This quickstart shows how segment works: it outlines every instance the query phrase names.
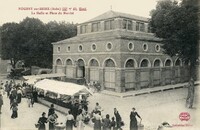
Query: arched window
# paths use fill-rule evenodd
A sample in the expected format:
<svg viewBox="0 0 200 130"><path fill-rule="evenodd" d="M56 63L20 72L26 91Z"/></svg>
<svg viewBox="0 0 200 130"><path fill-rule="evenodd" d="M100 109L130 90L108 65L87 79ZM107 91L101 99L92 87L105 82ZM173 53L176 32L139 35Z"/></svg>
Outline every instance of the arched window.
<svg viewBox="0 0 200 130"><path fill-rule="evenodd" d="M154 61L154 67L160 67L161 66L160 63L161 65L160 59L159 61L158 59Z"/></svg>
<svg viewBox="0 0 200 130"><path fill-rule="evenodd" d="M181 63L180 59L177 59L175 63L175 66L180 66L181 64Z"/></svg>
<svg viewBox="0 0 200 130"><path fill-rule="evenodd" d="M171 66L171 60L168 59L167 61L166 59L165 66Z"/></svg>
<svg viewBox="0 0 200 130"><path fill-rule="evenodd" d="M84 66L85 64L83 60L81 59L80 59L77 61L79 67L80 66Z"/></svg>
<svg viewBox="0 0 200 130"><path fill-rule="evenodd" d="M186 66L190 65L190 62L189 61L185 61L184 64L184 66Z"/></svg>
<svg viewBox="0 0 200 130"><path fill-rule="evenodd" d="M90 62L90 66L99 66L98 61L94 59L93 58Z"/></svg>
<svg viewBox="0 0 200 130"><path fill-rule="evenodd" d="M131 68L129 67L134 67L134 60L133 59L129 59L126 63L125 67Z"/></svg>
<svg viewBox="0 0 200 130"><path fill-rule="evenodd" d="M91 50L94 51L95 51L97 47L95 43L94 42L91 46Z"/></svg>
<svg viewBox="0 0 200 130"><path fill-rule="evenodd" d="M148 67L149 65L149 61L147 59L143 59L145 60L142 60L140 67Z"/></svg>
<svg viewBox="0 0 200 130"><path fill-rule="evenodd" d="M160 45L156 44L155 48L156 52L159 52L160 50Z"/></svg>
<svg viewBox="0 0 200 130"><path fill-rule="evenodd" d="M72 60L71 59L67 59L66 64L67 65L72 65Z"/></svg>
<svg viewBox="0 0 200 130"><path fill-rule="evenodd" d="M111 42L110 42L106 44L106 48L109 52L111 50L113 46Z"/></svg>
<svg viewBox="0 0 200 130"><path fill-rule="evenodd" d="M83 51L83 46L81 45L78 46L78 51L81 52Z"/></svg>
<svg viewBox="0 0 200 130"><path fill-rule="evenodd" d="M56 61L56 65L62 65L62 63L61 59L57 59Z"/></svg>
<svg viewBox="0 0 200 130"><path fill-rule="evenodd" d="M113 60L111 59L107 59L105 62L105 67L115 67L115 64Z"/></svg>
<svg viewBox="0 0 200 130"><path fill-rule="evenodd" d="M128 45L128 48L131 52L134 48L134 45L131 41Z"/></svg>
<svg viewBox="0 0 200 130"><path fill-rule="evenodd" d="M147 43L144 43L143 46L143 50L146 51L148 50L148 46Z"/></svg>

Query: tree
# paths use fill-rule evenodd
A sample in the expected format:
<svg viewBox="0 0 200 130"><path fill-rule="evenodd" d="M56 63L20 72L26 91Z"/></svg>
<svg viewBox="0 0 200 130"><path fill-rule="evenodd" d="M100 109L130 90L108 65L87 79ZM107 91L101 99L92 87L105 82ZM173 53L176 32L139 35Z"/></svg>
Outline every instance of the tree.
<svg viewBox="0 0 200 130"><path fill-rule="evenodd" d="M75 24L71 23L59 22L60 23L53 21L52 21L46 24L47 31L46 36L46 38L47 41L45 41L49 44L45 44L45 48L47 49L43 50L46 52L46 57L48 61L49 64L50 62L52 66L52 62L53 58L52 56L53 52L53 45L51 43L66 39L74 36L77 34L77 29Z"/></svg>
<svg viewBox="0 0 200 130"><path fill-rule="evenodd" d="M155 33L156 37L158 37L162 39L163 46L164 52L165 53L171 56L176 56L183 60L183 61L191 63L190 64L190 70L191 74L194 74L195 65L197 64L198 54L198 37L199 39L198 30L198 8L195 4L196 0L184 0L180 3L176 2L177 1L166 0L162 0L157 3L156 9L151 11L151 15L150 24L153 33Z"/></svg>
<svg viewBox="0 0 200 130"><path fill-rule="evenodd" d="M20 32L19 30L18 32L20 36L20 43L22 43L21 49L23 50L21 59L22 58L25 62L25 66L30 67L34 65L37 66L44 67L48 67L49 62L45 59L47 59L46 57L45 50L48 48L45 48L45 45L48 44L46 39L46 35L47 31L44 23L38 19L34 18L30 18L26 17L22 22L19 23ZM49 54L48 54L49 56L51 55Z"/></svg>
<svg viewBox="0 0 200 130"><path fill-rule="evenodd" d="M18 33L17 33L19 29L19 25L16 23L8 23L4 24L1 28L1 39L2 49L1 51L2 59L9 59L11 62L12 67L15 68L15 64L16 64L18 60L20 60L21 55L21 51L20 47L21 45L19 41Z"/></svg>
<svg viewBox="0 0 200 130"><path fill-rule="evenodd" d="M59 22L61 23L53 22L49 22L48 24L44 24L43 22L38 19L34 18L28 18L28 17L19 23L20 24L14 23L6 23L2 26L0 34L1 34L2 48L2 57L5 59L10 59L13 66L14 68L17 61L22 60L25 62L25 67L37 66L41 67L50 68L52 67L53 47L51 43L54 42L75 36L77 32L75 24L71 23Z"/></svg>

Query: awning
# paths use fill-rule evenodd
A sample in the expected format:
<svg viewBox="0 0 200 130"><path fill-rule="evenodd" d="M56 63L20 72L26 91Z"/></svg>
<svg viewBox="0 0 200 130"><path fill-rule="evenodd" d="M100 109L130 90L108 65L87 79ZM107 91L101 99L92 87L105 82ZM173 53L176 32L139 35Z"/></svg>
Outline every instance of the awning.
<svg viewBox="0 0 200 130"><path fill-rule="evenodd" d="M36 75L42 78L51 78L58 77L62 77L67 76L63 73L52 73L50 74L46 74Z"/></svg>
<svg viewBox="0 0 200 130"><path fill-rule="evenodd" d="M50 74L45 74L37 75L23 76L23 78L24 78L26 83L31 84L35 84L38 80L48 78L63 77L66 75L63 73L52 73Z"/></svg>
<svg viewBox="0 0 200 130"><path fill-rule="evenodd" d="M32 76L24 76L22 77L26 80L23 82L30 84L28 85L33 85L40 79L42 79L38 76L34 76L36 75Z"/></svg>
<svg viewBox="0 0 200 130"><path fill-rule="evenodd" d="M86 86L74 84L75 83L64 82L52 80L46 79L45 79L38 81L34 86L37 88L43 89L44 90L49 91L60 94L65 95L73 96L74 95L78 93L87 93L92 95L92 91L91 93L90 91Z"/></svg>

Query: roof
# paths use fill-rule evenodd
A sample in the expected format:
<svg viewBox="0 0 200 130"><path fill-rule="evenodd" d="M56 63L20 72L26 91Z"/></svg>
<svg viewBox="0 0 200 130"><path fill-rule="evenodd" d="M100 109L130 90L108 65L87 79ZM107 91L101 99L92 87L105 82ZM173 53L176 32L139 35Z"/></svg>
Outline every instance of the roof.
<svg viewBox="0 0 200 130"><path fill-rule="evenodd" d="M75 83L64 82L52 80L46 79L42 80L41 80L37 82L34 86L37 88L43 89L44 90L49 91L60 94L65 95L73 96L74 95L78 93L83 93L81 92L92 94L88 88L86 86L74 84Z"/></svg>
<svg viewBox="0 0 200 130"><path fill-rule="evenodd" d="M33 84L32 85L36 83L38 80L46 78L62 77L66 76L65 75L64 73L52 73L50 74L45 74L37 75L23 76L23 77L26 81L25 82L29 84Z"/></svg>
<svg viewBox="0 0 200 130"><path fill-rule="evenodd" d="M87 34L87 33L82 35L78 35L74 37L63 40L57 42L51 43L54 44L64 44L62 43L67 44L65 43L69 44L75 42L73 43L77 43L87 41L98 41L108 39L118 38L125 39L130 39L141 40L145 40L160 41L160 39L155 37L154 35L150 33L147 33L135 31L128 32L130 31L116 30L111 30L113 31L108 31L96 33L91 33Z"/></svg>
<svg viewBox="0 0 200 130"><path fill-rule="evenodd" d="M136 20L148 22L148 18L134 15L125 13L118 12L111 10L109 11L108 11L94 18L89 20L90 21L83 22L85 23L97 21L102 20L113 18L120 17L134 19Z"/></svg>

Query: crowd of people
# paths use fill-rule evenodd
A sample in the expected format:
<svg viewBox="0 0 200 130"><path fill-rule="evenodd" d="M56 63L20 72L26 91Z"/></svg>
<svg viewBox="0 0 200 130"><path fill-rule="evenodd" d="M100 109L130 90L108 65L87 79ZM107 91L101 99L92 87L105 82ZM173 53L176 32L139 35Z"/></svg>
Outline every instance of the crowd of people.
<svg viewBox="0 0 200 130"><path fill-rule="evenodd" d="M119 111L115 108L114 107L113 113L113 117L110 116L110 114L105 114L105 116L102 116L103 108L99 105L98 101L96 104L94 108L90 113L88 109L87 105L82 105L87 103L79 102L74 102L72 106L69 110L64 123L63 124L66 130L71 130L75 129L80 130L84 130L85 125L90 123L93 125L93 129L96 130L122 130L123 126L125 125L123 121ZM12 80L9 81L6 81L4 85L1 81L1 87L2 88L3 85L3 92L2 89L1 89L0 96L0 115L1 113L1 108L3 104L3 102L2 93L6 92L7 98L9 98L10 102L10 108L12 112L11 118L14 119L18 117L18 106L21 102L21 99L23 94L22 89L27 84L17 84ZM59 123L57 122L58 116L55 111L54 104L51 104L50 109L49 107L47 118L45 112L43 112L41 117L39 117L37 124L38 130L46 130L46 128L45 124L49 122L49 127L48 125L49 130L55 130ZM140 119L140 123L142 120L141 116L137 113L135 108L133 107L131 112L130 113L130 127L129 125L130 130L138 130L138 122L137 118ZM194 80L192 79L191 78L188 84L188 95L186 99L186 103L187 107L192 108L193 104L194 96ZM37 102L37 91L33 89L32 89L31 93L27 93L26 95L28 107L33 107L34 102ZM82 100L84 101L86 102L86 100Z"/></svg>
<svg viewBox="0 0 200 130"><path fill-rule="evenodd" d="M63 124L63 129L70 130L76 129L77 130L84 130L85 125L90 123L88 122L91 122L93 125L93 129L96 130L122 130L122 126L124 126L124 122L123 122L120 114L116 108L114 108L113 115L114 113L114 117L111 118L109 114L105 114L107 115L104 117L101 115L103 110L99 103L96 103L96 105L93 111L89 114L90 113L83 108L79 107L76 113L72 112L75 110L71 109L69 110L67 115L66 116L65 124ZM48 123L49 123L49 130L55 130L55 129L59 123L58 124L57 119L58 117L56 113L55 114L54 104L51 104L51 105L48 112L48 116L46 118L46 114L47 113L43 112L41 117L39 118L38 123L39 125L38 130L44 130L46 129L45 124ZM142 119L139 114L135 111L135 108L132 108L132 110L130 114L130 130L138 130L138 124L137 117L140 118L141 121Z"/></svg>
<svg viewBox="0 0 200 130"><path fill-rule="evenodd" d="M12 110L11 118L14 119L18 117L18 106L21 102L22 98L22 96L26 95L25 96L27 99L27 103L29 107L31 106L33 107L34 102L37 102L37 94L36 90L33 90L28 93L24 94L22 89L26 87L27 87L28 84L23 84L17 83L13 80L9 80L11 81L6 81L4 84L1 80L1 84L0 101L0 109L3 104L3 101L2 94L6 92L7 98L9 98L10 104L10 110Z"/></svg>

